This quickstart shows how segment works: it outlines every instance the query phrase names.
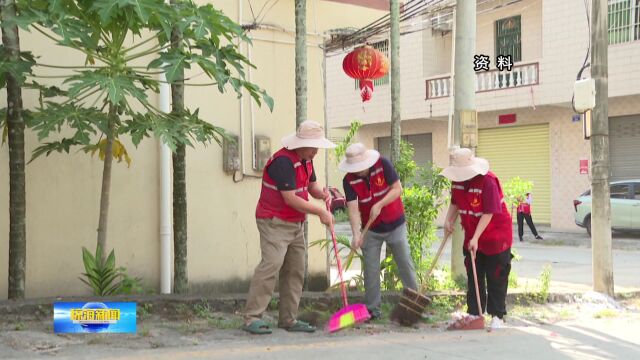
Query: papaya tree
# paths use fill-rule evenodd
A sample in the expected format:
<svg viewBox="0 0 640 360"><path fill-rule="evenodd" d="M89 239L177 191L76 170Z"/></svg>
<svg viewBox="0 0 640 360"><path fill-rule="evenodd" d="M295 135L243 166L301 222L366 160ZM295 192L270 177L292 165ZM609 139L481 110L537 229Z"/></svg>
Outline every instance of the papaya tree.
<svg viewBox="0 0 640 360"><path fill-rule="evenodd" d="M198 66L206 76L215 81L211 83L184 82L186 86L216 85L220 92L225 92L230 86L239 96L243 88L260 104L264 101L271 109L273 102L263 89L245 80L243 68L251 65L231 41L237 37L245 38L239 26L210 5L198 6L191 1L182 1L179 6L172 6L161 0L21 0L24 9L28 9L32 22L29 28L50 39L56 44L78 52L85 58L84 65L60 65L37 62L36 66L58 69L62 79L64 98L60 101L46 100L33 116L32 125L42 143L33 153L33 159L56 152L69 152L71 147L79 147L86 152L98 152L103 162L102 182L97 241L105 257L113 159L130 161L129 153L121 140L123 136L129 136L136 147L145 137L153 136L159 138L175 152L180 145L193 146L195 142L207 144L214 141L220 144L225 135L223 129L200 119L198 110L180 109L167 114L159 110L149 99L148 93L159 93L159 74L165 74L168 83L184 80L183 69ZM179 29L190 46L171 47L172 29Z"/></svg>

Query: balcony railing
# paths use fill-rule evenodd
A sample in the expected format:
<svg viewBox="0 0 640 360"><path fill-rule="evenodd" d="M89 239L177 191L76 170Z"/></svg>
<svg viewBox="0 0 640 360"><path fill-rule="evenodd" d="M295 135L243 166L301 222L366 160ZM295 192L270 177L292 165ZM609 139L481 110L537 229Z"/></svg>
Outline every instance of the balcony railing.
<svg viewBox="0 0 640 360"><path fill-rule="evenodd" d="M539 62L514 65L511 71L504 71L496 70L476 72L476 92L481 92L501 90L527 86L537 85L539 82ZM452 91L450 75L445 77L440 77L426 80L426 99L431 99L451 96Z"/></svg>

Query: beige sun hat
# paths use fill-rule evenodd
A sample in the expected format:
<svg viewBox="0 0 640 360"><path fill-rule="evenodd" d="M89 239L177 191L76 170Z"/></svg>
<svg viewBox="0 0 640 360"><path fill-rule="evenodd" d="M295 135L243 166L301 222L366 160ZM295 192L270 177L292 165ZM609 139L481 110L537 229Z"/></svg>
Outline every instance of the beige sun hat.
<svg viewBox="0 0 640 360"><path fill-rule="evenodd" d="M311 120L307 120L299 124L297 132L281 139L284 147L290 150L306 147L317 148L334 148L336 145L324 137L324 128L317 122Z"/></svg>
<svg viewBox="0 0 640 360"><path fill-rule="evenodd" d="M380 157L380 153L376 150L368 149L361 143L355 143L346 148L345 157L338 166L339 170L349 173L356 173L368 169L376 163Z"/></svg>
<svg viewBox="0 0 640 360"><path fill-rule="evenodd" d="M486 175L489 170L489 164L486 159L475 157L471 149L465 148L459 148L450 153L450 166L446 167L442 172L442 175L451 180L459 182L468 180L478 175Z"/></svg>

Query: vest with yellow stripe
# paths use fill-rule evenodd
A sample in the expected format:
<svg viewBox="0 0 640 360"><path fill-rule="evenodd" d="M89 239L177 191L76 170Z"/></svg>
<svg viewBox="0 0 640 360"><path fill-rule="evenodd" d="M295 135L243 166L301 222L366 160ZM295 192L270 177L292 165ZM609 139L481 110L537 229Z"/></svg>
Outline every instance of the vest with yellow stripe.
<svg viewBox="0 0 640 360"><path fill-rule="evenodd" d="M495 179L498 190L498 194L501 200L501 213L493 215L490 222L481 235L478 242L478 251L486 255L494 255L505 251L511 247L512 243L512 220L503 197L503 192L499 181L493 172L489 172L484 176L477 176L470 180L468 189L465 190L465 182L452 182L452 197L453 201L458 207L462 225L465 231L464 249L467 249L469 243L475 232L481 216L483 207L482 194L484 186L491 179Z"/></svg>
<svg viewBox="0 0 640 360"><path fill-rule="evenodd" d="M390 189L390 185L385 180L382 162L380 158L374 165L367 179L360 178L351 173L347 174L346 178L356 194L358 199L358 205L361 218L362 226L365 226L369 219L372 206L381 200L387 194ZM380 210L380 214L371 226L372 228L381 223L390 224L397 220L404 215L404 207L400 196ZM368 178L369 187L365 182Z"/></svg>
<svg viewBox="0 0 640 360"><path fill-rule="evenodd" d="M306 170L299 156L294 151L282 148L273 155L268 161L263 170L262 186L260 196L256 210L256 218L271 218L275 217L285 221L294 222L301 222L305 220L306 214L291 207L286 204L281 193L277 188L277 184L269 175L267 170L273 161L279 157L285 157L291 160L293 164L296 177L296 195L308 201L308 188L310 177L313 172L313 165L311 161L306 161Z"/></svg>

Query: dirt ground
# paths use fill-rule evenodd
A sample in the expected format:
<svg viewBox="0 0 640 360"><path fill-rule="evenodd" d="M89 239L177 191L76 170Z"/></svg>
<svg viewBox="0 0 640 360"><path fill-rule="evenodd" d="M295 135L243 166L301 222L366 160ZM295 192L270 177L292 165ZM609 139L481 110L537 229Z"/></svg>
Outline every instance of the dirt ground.
<svg viewBox="0 0 640 360"><path fill-rule="evenodd" d="M151 305L139 304L137 334L53 334L52 318L40 315L5 317L0 323L0 358L30 358L44 356L74 356L78 354L108 354L113 351L167 348L187 348L215 342L251 341L255 336L240 330L242 319L236 314L211 311L207 303L203 302L193 305L177 304L171 308L155 309ZM530 303L509 304L508 326L537 326L570 320L574 321L615 318L626 318L640 321L640 298L623 299L617 302L587 295L573 303L537 304ZM402 327L387 320L392 307L387 304L382 308L387 316L381 320L363 324L331 335L321 329L334 310L301 309L301 317L319 326L320 330L313 334L301 335L318 339L334 337L372 335L383 333L421 333L425 334L444 332L453 311L463 310L460 297L433 303L422 322L413 327ZM274 329L273 335L265 335L274 345L300 334L292 334L280 329ZM272 324L277 324L277 311L271 310L265 314L265 320Z"/></svg>

